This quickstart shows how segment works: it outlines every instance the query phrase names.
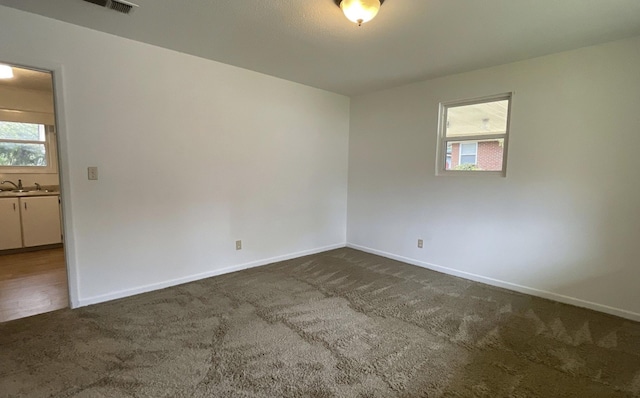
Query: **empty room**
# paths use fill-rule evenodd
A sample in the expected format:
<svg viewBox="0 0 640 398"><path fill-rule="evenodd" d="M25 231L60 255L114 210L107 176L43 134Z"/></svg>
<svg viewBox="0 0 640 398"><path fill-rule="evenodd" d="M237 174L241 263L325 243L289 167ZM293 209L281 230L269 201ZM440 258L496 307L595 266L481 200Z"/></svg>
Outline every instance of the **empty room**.
<svg viewBox="0 0 640 398"><path fill-rule="evenodd" d="M637 173L640 145L640 3L636 0L272 0L55 0L0 0L0 281L0 398L19 397L609 397L640 397L640 188ZM44 108L4 94L21 90L43 99ZM39 200L53 203L48 218L34 211ZM30 241L55 225L54 240Z"/></svg>

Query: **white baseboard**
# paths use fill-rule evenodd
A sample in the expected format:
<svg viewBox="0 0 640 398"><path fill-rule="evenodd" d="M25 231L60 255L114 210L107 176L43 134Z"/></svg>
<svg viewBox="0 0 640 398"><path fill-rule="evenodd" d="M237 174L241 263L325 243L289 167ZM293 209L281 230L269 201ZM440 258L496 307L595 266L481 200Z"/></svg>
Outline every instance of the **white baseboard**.
<svg viewBox="0 0 640 398"><path fill-rule="evenodd" d="M199 280L211 277L256 267L313 254L345 247L345 243L341 243L293 253L255 261L214 270L156 283L150 284L91 297L79 299L77 303L73 308L81 307L100 303L144 293Z"/></svg>
<svg viewBox="0 0 640 398"><path fill-rule="evenodd" d="M414 259L354 244L347 243L347 247L395 260L425 268L435 271L490 285L559 302L589 309L617 316L635 321L640 322L640 313L638 313L580 299L548 291L538 289L491 278L450 268L428 263Z"/></svg>

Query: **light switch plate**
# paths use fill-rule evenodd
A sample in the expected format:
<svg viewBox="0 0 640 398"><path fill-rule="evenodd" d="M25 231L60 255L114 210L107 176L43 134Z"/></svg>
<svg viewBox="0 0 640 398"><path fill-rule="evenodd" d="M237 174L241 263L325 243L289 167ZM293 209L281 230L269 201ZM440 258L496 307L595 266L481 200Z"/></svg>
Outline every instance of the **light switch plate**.
<svg viewBox="0 0 640 398"><path fill-rule="evenodd" d="M88 179L91 180L98 180L98 168L96 167L88 167Z"/></svg>
<svg viewBox="0 0 640 398"><path fill-rule="evenodd" d="M242 248L242 242L241 240L237 240L236 243L236 250L241 250Z"/></svg>

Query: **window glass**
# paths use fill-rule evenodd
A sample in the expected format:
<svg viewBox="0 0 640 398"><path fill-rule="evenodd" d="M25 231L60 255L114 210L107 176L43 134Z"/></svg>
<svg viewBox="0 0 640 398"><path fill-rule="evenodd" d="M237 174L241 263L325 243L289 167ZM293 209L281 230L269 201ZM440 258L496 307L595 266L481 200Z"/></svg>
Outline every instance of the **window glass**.
<svg viewBox="0 0 640 398"><path fill-rule="evenodd" d="M477 144L476 142L472 142L470 143L461 143L461 154L464 155L474 155L475 157L477 150Z"/></svg>
<svg viewBox="0 0 640 398"><path fill-rule="evenodd" d="M445 170L462 171L501 171L504 154L504 144L503 140L497 139L489 139L491 140L471 141L454 141L450 142L451 148L451 156L448 156Z"/></svg>
<svg viewBox="0 0 640 398"><path fill-rule="evenodd" d="M0 122L0 166L17 167L47 167L48 161L46 139L46 130L44 125L12 122Z"/></svg>
<svg viewBox="0 0 640 398"><path fill-rule="evenodd" d="M507 126L507 119L509 104L508 100L495 101L477 104L458 106L448 108L447 113L447 121L446 136L451 137L474 136L493 134L506 134Z"/></svg>
<svg viewBox="0 0 640 398"><path fill-rule="evenodd" d="M461 158L460 164L470 164L475 165L476 163L476 156L474 155L462 155Z"/></svg>
<svg viewBox="0 0 640 398"><path fill-rule="evenodd" d="M9 140L34 141L38 141L45 142L45 132L44 125L38 124L7 122L0 121L0 139Z"/></svg>

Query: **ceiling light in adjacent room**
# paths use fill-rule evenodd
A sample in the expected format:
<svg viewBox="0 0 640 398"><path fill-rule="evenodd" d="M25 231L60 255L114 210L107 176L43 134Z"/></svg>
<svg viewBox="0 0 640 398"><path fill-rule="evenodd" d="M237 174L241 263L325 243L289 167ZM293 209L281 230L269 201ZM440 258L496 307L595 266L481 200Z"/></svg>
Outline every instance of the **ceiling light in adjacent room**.
<svg viewBox="0 0 640 398"><path fill-rule="evenodd" d="M358 24L359 26L373 19L377 14L381 5L385 0L337 0L337 2L346 17L353 22Z"/></svg>
<svg viewBox="0 0 640 398"><path fill-rule="evenodd" d="M12 68L10 66L6 65L0 64L0 79L9 79L14 77Z"/></svg>

